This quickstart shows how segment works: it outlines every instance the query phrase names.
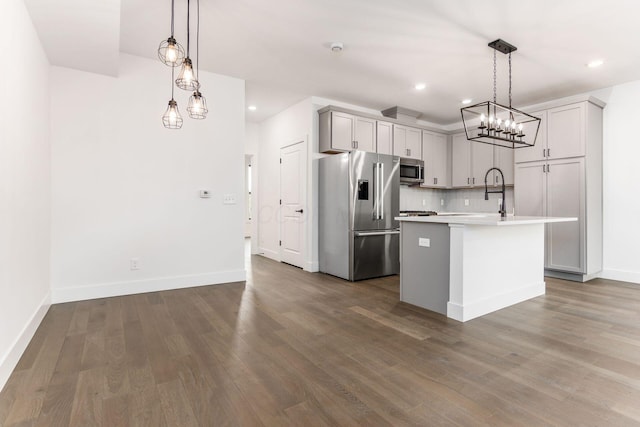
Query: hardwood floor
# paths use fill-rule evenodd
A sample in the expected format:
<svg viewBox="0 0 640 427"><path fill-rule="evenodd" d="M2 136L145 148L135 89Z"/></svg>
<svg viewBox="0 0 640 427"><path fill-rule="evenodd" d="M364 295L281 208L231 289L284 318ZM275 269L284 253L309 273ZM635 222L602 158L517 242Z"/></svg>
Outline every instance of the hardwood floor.
<svg viewBox="0 0 640 427"><path fill-rule="evenodd" d="M323 274L310 274L290 266L253 256L247 282L53 305L0 396L0 426L215 426L458 425L587 425L610 426L640 425L640 285L601 280L583 284L547 279L547 295L462 324L433 313L398 302L398 277L350 283Z"/></svg>

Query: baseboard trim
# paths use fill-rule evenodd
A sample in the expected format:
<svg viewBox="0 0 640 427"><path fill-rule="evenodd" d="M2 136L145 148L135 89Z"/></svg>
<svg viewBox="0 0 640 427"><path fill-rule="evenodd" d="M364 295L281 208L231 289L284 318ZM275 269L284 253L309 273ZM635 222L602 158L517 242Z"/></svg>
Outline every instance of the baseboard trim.
<svg viewBox="0 0 640 427"><path fill-rule="evenodd" d="M640 284L640 272L626 271L624 270L606 269L599 274L600 278L612 280L628 282L636 284Z"/></svg>
<svg viewBox="0 0 640 427"><path fill-rule="evenodd" d="M259 248L260 255L264 256L270 259L280 262L280 255L278 251L275 251L267 249L260 247L262 248Z"/></svg>
<svg viewBox="0 0 640 427"><path fill-rule="evenodd" d="M60 288L54 288L52 291L52 303L60 303L135 294L175 289L179 289L202 286L245 281L246 279L246 270L232 270L219 272L191 275L176 276L135 281L119 282L84 286Z"/></svg>
<svg viewBox="0 0 640 427"><path fill-rule="evenodd" d="M11 374L17 365L20 359L45 316L51 304L51 292L47 292L47 294L11 346L0 361L0 390L1 392Z"/></svg>
<svg viewBox="0 0 640 427"><path fill-rule="evenodd" d="M305 263L305 267L304 269L305 271L314 273L315 272L319 272L319 262L317 261L309 261Z"/></svg>
<svg viewBox="0 0 640 427"><path fill-rule="evenodd" d="M463 322L471 320L478 317L538 296L545 295L545 282L536 283L489 298L487 298L462 305L457 303L447 302L447 317Z"/></svg>

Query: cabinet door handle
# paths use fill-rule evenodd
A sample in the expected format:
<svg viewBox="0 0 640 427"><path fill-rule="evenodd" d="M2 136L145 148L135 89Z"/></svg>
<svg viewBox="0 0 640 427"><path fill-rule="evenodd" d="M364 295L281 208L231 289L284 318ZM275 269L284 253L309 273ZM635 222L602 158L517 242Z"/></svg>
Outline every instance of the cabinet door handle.
<svg viewBox="0 0 640 427"><path fill-rule="evenodd" d="M543 157L546 157L546 149L543 148Z"/></svg>
<svg viewBox="0 0 640 427"><path fill-rule="evenodd" d="M550 171L550 165L547 165L547 173L551 172Z"/></svg>
<svg viewBox="0 0 640 427"><path fill-rule="evenodd" d="M475 184L475 177L473 177L472 180L472 184L476 185Z"/></svg>
<svg viewBox="0 0 640 427"><path fill-rule="evenodd" d="M543 165L543 173L546 173L546 165Z"/></svg>
<svg viewBox="0 0 640 427"><path fill-rule="evenodd" d="M407 155L410 156L411 154L411 149L407 149Z"/></svg>
<svg viewBox="0 0 640 427"><path fill-rule="evenodd" d="M547 157L550 157L550 148L548 148L547 151Z"/></svg>
<svg viewBox="0 0 640 427"><path fill-rule="evenodd" d="M470 179L468 176L467 180L468 186L470 183Z"/></svg>

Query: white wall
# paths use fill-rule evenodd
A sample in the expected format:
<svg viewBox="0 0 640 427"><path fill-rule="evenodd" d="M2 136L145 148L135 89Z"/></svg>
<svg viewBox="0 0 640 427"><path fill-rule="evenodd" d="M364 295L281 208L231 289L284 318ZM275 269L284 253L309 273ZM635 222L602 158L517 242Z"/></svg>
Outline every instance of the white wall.
<svg viewBox="0 0 640 427"><path fill-rule="evenodd" d="M157 61L121 54L119 78L115 78L57 67L52 67L51 86L52 189L53 193L51 278L54 302L68 301L165 289L243 280L245 276L243 260L243 242L244 81L201 71L202 91L208 98L209 115L205 121L189 120L186 110L188 93L176 89L176 99L184 119L182 130L163 129L160 119L170 98L171 70ZM236 194L237 205L222 205L223 194ZM209 189L212 195L211 199L200 199L198 193L199 189ZM132 257L140 260L140 270L129 270Z"/></svg>
<svg viewBox="0 0 640 427"><path fill-rule="evenodd" d="M640 251L637 246L640 239L640 228L637 224L640 213L640 186L638 182L638 159L640 159L640 139L636 128L640 111L638 101L640 94L640 80L592 92L591 94L607 103L604 112L603 177L603 214L604 218L603 233L604 237L603 258L604 269L601 277L640 283Z"/></svg>
<svg viewBox="0 0 640 427"><path fill-rule="evenodd" d="M259 147L258 206L258 241L260 253L273 259L280 260L279 249L280 232L279 223L280 175L280 166L279 161L281 148L299 141L305 141L307 148L312 129L311 97L294 105L264 121L260 124ZM307 203L303 208L305 212L305 226L307 237L312 223L313 213L310 200L312 194L307 188ZM307 264L305 268L309 270L313 269L310 250L312 242L307 238L304 259ZM312 183L308 178L308 184ZM308 153L312 150L307 149Z"/></svg>
<svg viewBox="0 0 640 427"><path fill-rule="evenodd" d="M12 64L5 62L0 80L0 363L0 388L1 390L48 308L50 300L49 285L50 200L49 85L49 65L22 0L5 0L0 15L0 39L3 45L3 54Z"/></svg>

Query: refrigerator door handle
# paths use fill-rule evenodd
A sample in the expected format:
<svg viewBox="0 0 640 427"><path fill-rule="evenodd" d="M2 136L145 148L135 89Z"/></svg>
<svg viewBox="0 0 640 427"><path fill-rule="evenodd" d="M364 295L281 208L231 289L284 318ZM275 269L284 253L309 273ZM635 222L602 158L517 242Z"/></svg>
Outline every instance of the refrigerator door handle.
<svg viewBox="0 0 640 427"><path fill-rule="evenodd" d="M372 231L354 232L354 236L356 237L373 236L392 235L396 235L400 234L400 230L389 230L385 231Z"/></svg>
<svg viewBox="0 0 640 427"><path fill-rule="evenodd" d="M378 179L378 186L379 190L378 197L379 212L378 219L380 220L384 220L384 163L378 163L378 170L379 174Z"/></svg>

